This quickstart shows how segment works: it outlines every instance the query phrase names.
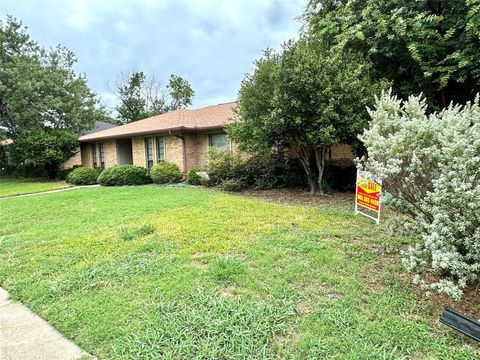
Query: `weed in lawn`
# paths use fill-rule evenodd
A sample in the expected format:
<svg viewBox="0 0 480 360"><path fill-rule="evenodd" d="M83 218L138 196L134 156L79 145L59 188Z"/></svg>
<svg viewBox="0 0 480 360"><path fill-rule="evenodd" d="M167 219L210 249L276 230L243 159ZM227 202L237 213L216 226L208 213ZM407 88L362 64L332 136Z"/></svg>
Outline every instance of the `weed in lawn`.
<svg viewBox="0 0 480 360"><path fill-rule="evenodd" d="M220 282L231 283L236 283L245 272L245 268L243 262L239 259L232 257L218 257L213 260L210 266L210 270L212 275L216 280Z"/></svg>
<svg viewBox="0 0 480 360"><path fill-rule="evenodd" d="M140 225L133 227L122 227L120 230L120 236L123 240L128 241L132 241L138 238L144 237L153 233L154 233L155 229L155 228L152 224L148 223L144 223Z"/></svg>
<svg viewBox="0 0 480 360"><path fill-rule="evenodd" d="M287 329L288 321L296 315L296 301L293 297L254 299L246 301L236 297L219 297L216 293L201 289L187 296L171 300L163 298L158 301L152 312L145 317L149 319L141 331L128 337L124 343L116 347L115 351L121 358L158 359L228 359L240 358L257 359L270 359L268 348L269 339L274 335Z"/></svg>

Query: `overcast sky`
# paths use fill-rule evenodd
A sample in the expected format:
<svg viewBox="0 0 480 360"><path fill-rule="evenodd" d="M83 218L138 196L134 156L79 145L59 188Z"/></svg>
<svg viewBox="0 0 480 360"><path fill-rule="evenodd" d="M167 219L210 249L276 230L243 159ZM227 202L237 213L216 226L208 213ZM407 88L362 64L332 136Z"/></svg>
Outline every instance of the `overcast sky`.
<svg viewBox="0 0 480 360"><path fill-rule="evenodd" d="M146 73L155 73L156 77L166 82L172 73L187 78L196 92L193 108L235 100L240 83L246 73L252 71L253 61L261 55L263 49L271 47L277 50L282 42L297 36L300 24L295 18L302 13L307 0L197 0L73 1L0 0L0 12L3 20L6 15L14 15L26 25L32 38L47 47L61 44L72 50L78 57L77 70L86 74L90 85L102 98L107 105L112 106L115 100L110 90L119 73L142 69Z"/></svg>

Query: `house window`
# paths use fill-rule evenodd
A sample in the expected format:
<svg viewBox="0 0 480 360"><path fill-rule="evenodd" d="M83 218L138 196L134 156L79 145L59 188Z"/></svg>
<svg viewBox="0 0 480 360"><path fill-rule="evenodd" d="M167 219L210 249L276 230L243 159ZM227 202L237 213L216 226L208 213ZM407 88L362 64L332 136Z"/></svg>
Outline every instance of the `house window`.
<svg viewBox="0 0 480 360"><path fill-rule="evenodd" d="M230 140L227 134L223 133L219 133L215 134L209 134L209 146L212 147L219 148L217 149L229 151L230 149Z"/></svg>
<svg viewBox="0 0 480 360"><path fill-rule="evenodd" d="M146 163L147 168L151 168L152 167L154 162L153 155L153 138L149 137L144 139L145 143L145 147Z"/></svg>
<svg viewBox="0 0 480 360"><path fill-rule="evenodd" d="M164 161L165 159L165 142L164 137L159 136L161 137L156 137L157 156L157 162Z"/></svg>
<svg viewBox="0 0 480 360"><path fill-rule="evenodd" d="M92 154L92 159L93 167L96 168L98 164L97 163L97 159L96 144L92 144L91 146Z"/></svg>
<svg viewBox="0 0 480 360"><path fill-rule="evenodd" d="M98 144L99 157L100 163L100 168L105 168L105 157L104 148L104 144Z"/></svg>

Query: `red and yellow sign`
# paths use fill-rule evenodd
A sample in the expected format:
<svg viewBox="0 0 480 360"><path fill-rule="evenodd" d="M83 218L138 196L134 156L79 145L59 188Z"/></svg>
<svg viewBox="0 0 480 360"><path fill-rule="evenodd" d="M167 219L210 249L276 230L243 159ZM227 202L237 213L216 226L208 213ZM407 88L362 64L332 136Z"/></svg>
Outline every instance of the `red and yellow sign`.
<svg viewBox="0 0 480 360"><path fill-rule="evenodd" d="M356 203L371 210L379 212L380 197L381 191L381 184L377 181L367 178L365 172L359 172L357 177L356 192Z"/></svg>

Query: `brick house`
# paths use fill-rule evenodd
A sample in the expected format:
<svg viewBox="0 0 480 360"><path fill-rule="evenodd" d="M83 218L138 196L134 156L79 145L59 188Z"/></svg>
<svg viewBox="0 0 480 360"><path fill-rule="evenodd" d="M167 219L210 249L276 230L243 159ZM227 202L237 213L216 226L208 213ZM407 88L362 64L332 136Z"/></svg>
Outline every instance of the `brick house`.
<svg viewBox="0 0 480 360"><path fill-rule="evenodd" d="M79 138L81 150L81 164L85 167L110 167L116 165L131 164L149 168L159 161L165 160L176 164L181 170L185 176L191 168L202 168L206 166L208 150L212 147L230 151L236 150L225 131L225 127L235 119L234 109L237 102L230 102L193 110L181 109L90 134L84 135ZM351 161L353 157L352 148L348 145L339 144L332 147L328 152L327 159L332 160L344 160Z"/></svg>
<svg viewBox="0 0 480 360"><path fill-rule="evenodd" d="M79 138L81 150L81 164L85 167L110 167L115 165L132 164L149 168L159 161L165 160L176 164L185 175L191 168L200 168L205 166L207 161L207 154L210 147L214 147L227 150L233 150L233 145L224 130L226 125L234 120L234 112L235 102L231 102L193 110L181 109L83 136Z"/></svg>

